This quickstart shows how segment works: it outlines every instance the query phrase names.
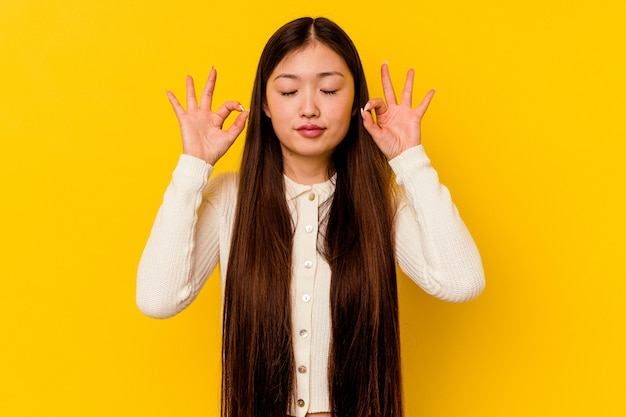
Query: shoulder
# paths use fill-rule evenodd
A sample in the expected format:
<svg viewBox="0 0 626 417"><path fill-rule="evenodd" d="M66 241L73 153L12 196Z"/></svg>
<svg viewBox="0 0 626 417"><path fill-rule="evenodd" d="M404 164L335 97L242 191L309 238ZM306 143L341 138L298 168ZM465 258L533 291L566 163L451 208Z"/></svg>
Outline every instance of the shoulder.
<svg viewBox="0 0 626 417"><path fill-rule="evenodd" d="M229 204L236 201L239 182L239 173L234 171L227 171L229 172L218 173L210 177L204 196L205 200L215 200Z"/></svg>
<svg viewBox="0 0 626 417"><path fill-rule="evenodd" d="M225 189L237 189L239 181L239 172L235 171L229 171L217 173L212 176L209 181L209 185Z"/></svg>

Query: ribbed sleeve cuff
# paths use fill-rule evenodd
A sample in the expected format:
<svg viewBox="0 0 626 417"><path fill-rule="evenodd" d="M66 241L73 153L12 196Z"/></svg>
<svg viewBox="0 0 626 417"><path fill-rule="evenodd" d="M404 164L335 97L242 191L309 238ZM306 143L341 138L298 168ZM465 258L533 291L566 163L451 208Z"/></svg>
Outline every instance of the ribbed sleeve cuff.
<svg viewBox="0 0 626 417"><path fill-rule="evenodd" d="M177 165L173 173L173 179L178 183L182 183L186 184L191 188L196 189L206 184L209 177L213 171L214 167L203 160L186 154L181 154Z"/></svg>
<svg viewBox="0 0 626 417"><path fill-rule="evenodd" d="M399 180L408 172L414 172L422 168L430 167L430 160L426 154L424 147L419 145L408 149L388 162Z"/></svg>

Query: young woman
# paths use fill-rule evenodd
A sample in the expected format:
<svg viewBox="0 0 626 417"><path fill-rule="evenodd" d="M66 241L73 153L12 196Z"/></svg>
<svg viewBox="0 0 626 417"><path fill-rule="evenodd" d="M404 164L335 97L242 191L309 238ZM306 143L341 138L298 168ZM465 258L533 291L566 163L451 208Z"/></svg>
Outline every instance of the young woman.
<svg viewBox="0 0 626 417"><path fill-rule="evenodd" d="M396 264L425 291L447 301L466 301L479 295L485 283L479 254L445 187L440 185L421 144L420 123L435 91L430 91L417 109L411 106L414 71L409 69L401 98L397 103L386 63L381 70L384 98L370 99L358 53L348 36L335 23L323 18L302 18L286 24L270 38L260 58L249 112L236 101L227 101L214 112L211 107L217 72L212 68L198 107L192 78L187 78L187 110L171 93L167 93L181 126L183 149L141 260L138 273L137 304L146 315L162 318L174 315L191 303L219 261L224 294L222 415L242 417L265 416L402 416ZM213 167L241 132L249 119L240 172L211 177ZM221 128L232 111L240 111L229 130Z"/></svg>

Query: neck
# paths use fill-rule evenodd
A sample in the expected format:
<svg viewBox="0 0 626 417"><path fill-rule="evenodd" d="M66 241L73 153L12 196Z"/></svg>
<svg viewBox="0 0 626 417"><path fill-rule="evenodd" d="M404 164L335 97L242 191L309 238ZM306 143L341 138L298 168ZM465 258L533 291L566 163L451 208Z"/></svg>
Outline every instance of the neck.
<svg viewBox="0 0 626 417"><path fill-rule="evenodd" d="M283 169L286 176L297 183L305 185L310 185L324 182L329 179L329 158L304 158L293 155L289 155L283 154Z"/></svg>

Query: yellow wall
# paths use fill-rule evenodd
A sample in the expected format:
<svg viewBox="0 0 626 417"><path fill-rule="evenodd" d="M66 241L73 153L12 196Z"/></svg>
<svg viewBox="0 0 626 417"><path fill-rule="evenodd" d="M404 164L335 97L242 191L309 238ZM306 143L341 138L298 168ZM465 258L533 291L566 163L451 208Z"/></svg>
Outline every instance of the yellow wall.
<svg viewBox="0 0 626 417"><path fill-rule="evenodd" d="M202 83L212 64L219 70L217 101L233 98L248 103L255 66L264 42L278 26L300 15L326 15L346 28L361 51L373 94L379 95L378 66L386 58L398 83L409 66L417 67L416 97L432 87L439 89L425 122L424 143L443 180L450 188L481 249L489 283L484 295L470 304L454 305L430 299L403 277L400 290L408 416L626 416L626 350L625 185L626 9L623 0L527 0L523 2L444 0L401 2L320 0L312 2L155 1L3 0L0 4L0 335L0 416L211 416L219 409L219 287L214 278L191 309L166 322L143 318L134 305L134 272L148 232L180 150L178 128L164 92L167 88L183 95L185 74L193 74ZM236 169L241 141L218 168Z"/></svg>

